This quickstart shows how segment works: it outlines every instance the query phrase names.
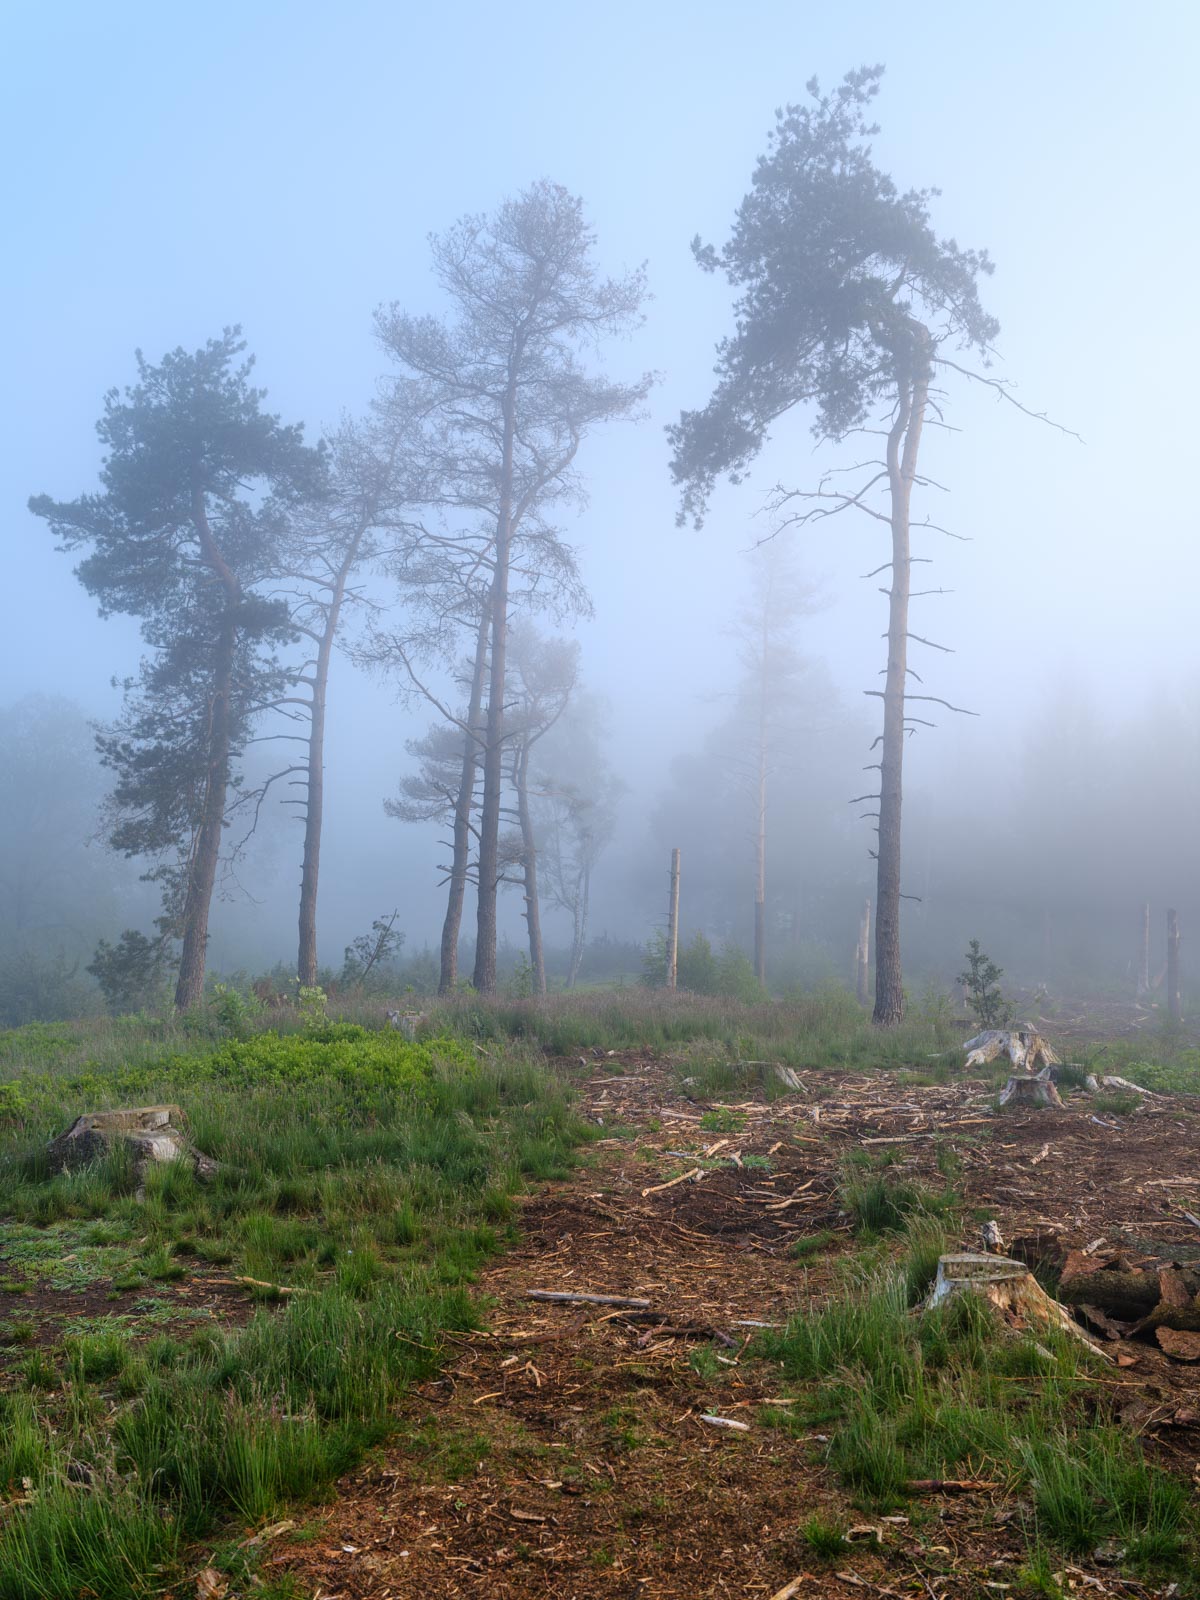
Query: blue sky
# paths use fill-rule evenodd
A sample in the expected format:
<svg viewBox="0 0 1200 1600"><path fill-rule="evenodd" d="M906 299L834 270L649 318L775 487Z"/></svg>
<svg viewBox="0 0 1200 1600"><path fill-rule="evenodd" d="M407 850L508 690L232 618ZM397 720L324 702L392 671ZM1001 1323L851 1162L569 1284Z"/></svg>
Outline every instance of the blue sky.
<svg viewBox="0 0 1200 1600"><path fill-rule="evenodd" d="M1026 401L1078 429L1082 446L969 392L953 402L964 434L938 441L929 465L952 488L951 521L975 542L936 548L939 581L954 589L935 625L959 650L946 684L986 712L986 730L952 731L954 740L1016 739L1051 682L1077 678L1126 705L1197 674L1195 503L1185 466L1193 453L1197 146L1192 99L1200 10L1192 4L676 4L411 6L363 3L51 4L4 9L6 418L0 493L11 598L0 647L5 699L37 687L70 694L101 714L115 703L106 681L137 660L133 625L102 621L23 504L32 491L69 497L93 485L99 455L93 429L105 388L131 380L135 346L152 358L241 321L274 407L315 431L367 401L382 364L370 338L370 311L383 300L436 311L424 236L546 174L583 195L608 266L647 263L655 299L640 335L608 358L615 371L661 371L650 420L597 441L584 460L593 500L575 528L598 613L583 631L588 679L611 696L627 760L653 763L686 742L729 663L720 635L763 491L778 475L798 483L818 469L802 424L783 429L760 475L740 494L723 494L703 535L676 531L662 424L706 397L714 340L728 327L728 290L693 267L689 238L723 239L777 106L865 61L887 63L876 153L901 183L941 187L934 213L943 232L990 250L999 268L984 294L1001 321L1003 366ZM874 679L883 601L857 576L882 560L873 532L844 528L810 541L804 561L831 598L811 634L849 697ZM344 813L376 819L408 727L382 691L341 669ZM428 882L428 852L415 851L405 889ZM372 820L370 850L396 835Z"/></svg>

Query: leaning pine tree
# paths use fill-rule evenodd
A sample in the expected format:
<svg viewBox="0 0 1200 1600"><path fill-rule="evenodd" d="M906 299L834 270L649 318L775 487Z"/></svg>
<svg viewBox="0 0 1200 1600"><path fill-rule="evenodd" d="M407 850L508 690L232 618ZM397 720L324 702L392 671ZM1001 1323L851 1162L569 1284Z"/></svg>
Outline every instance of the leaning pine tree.
<svg viewBox="0 0 1200 1600"><path fill-rule="evenodd" d="M883 439L883 455L845 478L827 478L810 490L781 492L778 503L790 525L808 525L845 510L857 510L889 527L891 539L889 613L887 666L883 700L879 794L878 798L877 981L874 1020L881 1025L899 1022L903 1007L900 947L902 765L904 740L917 721L911 703L937 698L909 691L910 515L922 434L940 371L952 370L974 378L948 352L972 352L984 362L999 325L981 307L976 280L993 269L986 255L937 238L928 213L932 191L901 191L872 161L865 110L878 91L882 67L852 71L831 96L808 83L811 104L782 111L724 248L692 244L703 270L722 270L740 291L734 334L719 345L715 392L704 410L685 413L669 433L674 452L672 472L684 491L680 520L700 523L718 476L740 481L776 421L799 406L816 408L812 430L817 440L839 442L860 431Z"/></svg>
<svg viewBox="0 0 1200 1600"><path fill-rule="evenodd" d="M178 348L153 367L138 354L139 381L132 389L109 392L97 431L107 452L101 472L103 491L67 503L36 496L29 508L47 521L64 551L87 550L76 572L105 615L137 615L150 652L127 685L124 714L98 741L103 760L116 776L110 844L124 854L158 860L150 875L164 884L164 929L182 942L175 1001L178 1010L197 1004L203 992L209 915L226 823L239 783L239 761L254 717L283 692L284 678L274 650L293 635L286 605L259 592L277 574L286 519L297 501L319 492L324 472L323 454L302 444L302 431L261 410L262 391L251 388L240 331L234 327L193 354Z"/></svg>

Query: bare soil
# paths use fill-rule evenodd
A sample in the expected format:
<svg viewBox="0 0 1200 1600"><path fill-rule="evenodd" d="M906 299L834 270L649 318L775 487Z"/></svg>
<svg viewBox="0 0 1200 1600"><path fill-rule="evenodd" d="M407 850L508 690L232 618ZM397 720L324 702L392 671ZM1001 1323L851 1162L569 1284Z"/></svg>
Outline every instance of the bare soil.
<svg viewBox="0 0 1200 1600"><path fill-rule="evenodd" d="M824 1466L821 1433L768 1426L760 1408L778 1395L778 1374L748 1350L756 1329L840 1292L839 1260L852 1246L836 1195L839 1167L851 1150L894 1151L902 1172L940 1185L938 1146L950 1146L961 1162L965 1246L976 1246L979 1218L993 1217L1007 1240L1040 1230L1068 1249L1103 1238L1139 1259L1196 1261L1200 1231L1183 1213L1200 1213L1199 1111L1189 1098L1161 1098L1128 1116L1096 1118L1086 1096L1071 1096L1066 1110L995 1115L984 1079L921 1089L884 1074L814 1074L803 1091L770 1101L758 1090L735 1107L698 1105L682 1093L669 1062L630 1052L592 1063L579 1092L600 1136L578 1173L524 1201L519 1244L483 1272L478 1288L492 1305L488 1333L461 1340L444 1373L402 1402L397 1440L338 1486L336 1498L268 1558L264 1573L293 1573L303 1593L335 1600L486 1596L490 1600L771 1596L801 1577L796 1594L990 1595L1013 1588L1026 1553L1019 1506L997 1492L914 1497L903 1516L880 1519L855 1508ZM1191 1477L1200 1458L1200 1371L1142 1343L1121 1345L1137 1359L1102 1381L1119 1387L1122 1415L1164 1462ZM648 1298L658 1321L601 1306L549 1305L526 1298L534 1288ZM1069 1585L1092 1594L1149 1594L1098 1560L1066 1569ZM814 1513L856 1529L843 1554L822 1561L799 1534ZM835 1237L806 1262L794 1258L795 1241L829 1229ZM706 1412L749 1425L744 1432L703 1421ZM662 1187L699 1166L701 1176Z"/></svg>

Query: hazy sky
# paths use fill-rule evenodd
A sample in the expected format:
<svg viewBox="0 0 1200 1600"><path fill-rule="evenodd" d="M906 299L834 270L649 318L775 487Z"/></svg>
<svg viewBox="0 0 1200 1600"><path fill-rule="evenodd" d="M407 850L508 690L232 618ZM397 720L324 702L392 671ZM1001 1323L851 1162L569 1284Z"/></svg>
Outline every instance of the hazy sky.
<svg viewBox="0 0 1200 1600"><path fill-rule="evenodd" d="M574 528L597 611L583 632L587 681L611 697L625 755L651 771L702 719L697 698L722 687L737 552L767 528L753 516L772 481L809 482L820 468L801 421L780 429L769 460L745 489L720 496L703 534L676 530L662 424L707 398L714 340L729 327L727 287L697 272L687 246L694 233L721 242L778 106L864 62L886 63L876 154L902 185L938 186L938 229L992 253L998 269L983 295L1001 323L1002 368L1026 402L1079 430L1081 445L977 394L955 394L950 419L966 431L930 444L926 466L953 491L929 509L975 542L927 541L936 582L956 592L919 619L960 653L932 662L931 685L986 715L938 732L936 740L1008 740L1033 715L1048 684L1078 678L1127 705L1198 671L1196 504L1184 471L1193 451L1197 144L1192 104L1200 9L1189 3L984 4L612 3L601 7L368 4L11 4L3 29L8 410L0 475L10 594L0 645L5 700L36 687L71 695L102 714L116 705L106 680L136 663L135 625L102 621L24 502L32 491L68 498L92 486L99 456L93 429L106 387L131 381L135 346L152 358L242 322L273 408L317 431L365 403L383 364L370 336L370 311L383 300L438 310L424 238L465 211L486 209L542 174L582 194L610 268L646 263L655 298L641 334L609 356L614 371L661 371L649 422L615 429L585 454L593 501ZM395 899L429 894L429 853L401 847L398 824L373 824L412 730L380 691L340 668L330 825L359 816L373 825L334 844L327 877L381 876L380 852L396 851ZM884 600L857 577L886 558L878 530L864 520L808 536L806 565L831 598L810 633L848 697L875 683Z"/></svg>

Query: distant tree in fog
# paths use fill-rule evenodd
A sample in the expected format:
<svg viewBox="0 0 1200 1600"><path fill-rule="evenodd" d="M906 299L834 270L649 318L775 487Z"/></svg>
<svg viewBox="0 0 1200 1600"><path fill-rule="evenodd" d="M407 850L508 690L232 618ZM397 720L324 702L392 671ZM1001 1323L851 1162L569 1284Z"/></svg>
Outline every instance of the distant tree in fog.
<svg viewBox="0 0 1200 1600"><path fill-rule="evenodd" d="M539 842L531 796L531 766L542 740L550 733L566 711L579 676L579 647L576 642L543 637L525 620L510 628L508 711L509 778L514 799L512 813L518 827L515 836L501 837L501 859L506 875L516 874L524 895L530 963L535 995L546 994L546 976L539 890Z"/></svg>
<svg viewBox="0 0 1200 1600"><path fill-rule="evenodd" d="M210 909L226 823L239 786L241 756L257 717L282 692L286 677L276 651L294 637L287 605L263 593L281 569L281 545L293 507L318 491L324 472L323 454L302 444L302 430L262 410L263 391L251 388L240 330L233 328L192 354L179 348L153 366L138 353L138 384L108 393L98 431L106 452L101 472L102 492L62 503L40 495L29 502L34 514L45 519L65 552L87 551L76 572L104 614L137 615L149 652L136 679L127 680L124 712L97 740L103 761L116 775L109 843L123 855L156 858L169 930L183 942L174 1004L183 1010L202 996Z"/></svg>
<svg viewBox="0 0 1200 1600"><path fill-rule="evenodd" d="M735 781L747 793L753 817L754 863L754 973L765 986L767 974L767 851L769 806L778 809L789 775L795 782L797 765L803 762L806 739L820 710L812 704L809 677L812 667L795 646L799 619L814 609L813 590L796 575L786 547L774 541L756 549L751 556L752 591L735 627L743 676L736 692L734 709L726 724L725 761Z"/></svg>
<svg viewBox="0 0 1200 1600"><path fill-rule="evenodd" d="M792 526L810 526L843 511L859 511L890 529L892 559L877 570L890 571L887 669L883 701L878 811L877 954L876 1023L895 1024L903 1013L900 947L902 764L904 739L920 721L913 704L938 698L910 689L908 668L911 506L923 426L930 414L939 419L938 373L965 370L946 352L973 351L985 361L999 325L980 306L976 279L993 269L986 255L936 237L928 210L933 191L902 191L872 162L866 110L878 91L881 67L850 72L831 96L808 83L811 104L783 110L737 214L731 238L720 251L695 240L692 250L704 271L721 271L740 289L734 334L719 345L716 388L705 410L685 412L669 433L674 452L671 471L683 490L681 519L701 520L718 476L740 482L778 419L799 406L816 407L812 431L819 441L840 441L857 432L883 439L883 456L861 464L856 478L825 477L814 490L780 493L778 507Z"/></svg>
<svg viewBox="0 0 1200 1600"><path fill-rule="evenodd" d="M564 714L539 749L534 776L534 812L539 835L547 900L570 917L572 934L566 986L572 989L578 981L586 946L593 872L613 837L619 801L627 786L609 767L603 747L604 708L594 696L575 693Z"/></svg>
<svg viewBox="0 0 1200 1600"><path fill-rule="evenodd" d="M84 973L98 937L112 930L120 917L132 914L137 889L132 876L96 840L97 818L105 799L105 774L97 758L92 727L81 708L66 699L33 693L0 710L0 817L0 1026L84 1015L95 1008L97 995Z"/></svg>
<svg viewBox="0 0 1200 1600"><path fill-rule="evenodd" d="M275 703L284 712L307 726L303 761L275 771L263 786L291 777L304 795L298 802L304 823L297 969L300 985L314 987L318 982L317 913L321 846L324 818L324 762L329 670L347 605L364 600L360 574L371 563L380 560L383 547L404 533L405 495L412 492L406 477L409 419L393 407L379 407L366 422L345 422L330 441L330 473L317 498L291 519L285 554L285 592L293 626L309 646L308 656L290 682L292 692Z"/></svg>
<svg viewBox="0 0 1200 1600"><path fill-rule="evenodd" d="M468 716L466 737L477 739L482 778L478 859L478 917L474 982L482 993L496 987L496 895L500 879L499 834L505 766L508 631L516 582L535 592L562 563L564 546L545 515L554 504L583 497L573 464L582 439L598 423L633 414L647 392L650 380L620 385L586 371L580 353L636 324L646 289L640 271L615 280L600 278L593 262L594 241L576 197L543 180L490 214L466 218L432 241L435 272L453 307L452 321L412 316L393 306L377 313L378 337L404 373L401 383L416 385L427 422L427 479L430 502L450 519L441 550L458 548L461 562L486 576L485 611L487 681L477 734Z"/></svg>

